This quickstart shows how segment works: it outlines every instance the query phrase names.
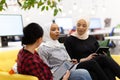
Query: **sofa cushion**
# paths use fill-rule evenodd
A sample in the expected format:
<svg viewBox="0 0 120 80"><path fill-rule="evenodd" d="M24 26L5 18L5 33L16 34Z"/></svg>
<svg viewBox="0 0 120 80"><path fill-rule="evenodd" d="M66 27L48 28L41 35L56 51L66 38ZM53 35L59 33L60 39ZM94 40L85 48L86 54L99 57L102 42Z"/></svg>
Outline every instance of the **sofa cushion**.
<svg viewBox="0 0 120 80"><path fill-rule="evenodd" d="M34 76L29 75L17 74L12 74L12 75L7 72L1 72L0 70L0 80L38 80L38 78Z"/></svg>
<svg viewBox="0 0 120 80"><path fill-rule="evenodd" d="M7 72L12 68L16 61L18 52L20 50L8 50L6 51L0 51L0 71L7 71Z"/></svg>
<svg viewBox="0 0 120 80"><path fill-rule="evenodd" d="M120 65L120 55L111 55L114 60Z"/></svg>

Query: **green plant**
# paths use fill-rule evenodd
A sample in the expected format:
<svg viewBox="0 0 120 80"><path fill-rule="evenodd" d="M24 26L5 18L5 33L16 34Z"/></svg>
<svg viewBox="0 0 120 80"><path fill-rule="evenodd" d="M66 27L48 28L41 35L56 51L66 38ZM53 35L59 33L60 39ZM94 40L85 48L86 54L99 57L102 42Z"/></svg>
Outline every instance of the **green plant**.
<svg viewBox="0 0 120 80"><path fill-rule="evenodd" d="M120 24L117 24L116 28L120 28Z"/></svg>
<svg viewBox="0 0 120 80"><path fill-rule="evenodd" d="M56 13L63 11L56 5L62 0L17 0L17 4L22 8L20 9L28 10L35 7L36 5L38 9L39 8L41 11L41 12L46 10L47 12L50 8L51 9L54 11L53 14L55 16L58 14ZM7 3L6 4L6 0L0 0L0 11L6 10L4 9L9 7Z"/></svg>

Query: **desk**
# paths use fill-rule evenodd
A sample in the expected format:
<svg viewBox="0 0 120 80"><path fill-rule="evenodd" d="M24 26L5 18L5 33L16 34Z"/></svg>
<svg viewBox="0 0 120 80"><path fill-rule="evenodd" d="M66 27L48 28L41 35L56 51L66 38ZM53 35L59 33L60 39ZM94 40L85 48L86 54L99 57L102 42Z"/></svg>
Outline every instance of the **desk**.
<svg viewBox="0 0 120 80"><path fill-rule="evenodd" d="M116 40L120 40L120 36L108 36L110 37L105 37L105 39Z"/></svg>
<svg viewBox="0 0 120 80"><path fill-rule="evenodd" d="M111 32L108 30L97 30L93 32L89 32L89 35L100 35L109 34Z"/></svg>
<svg viewBox="0 0 120 80"><path fill-rule="evenodd" d="M112 53L116 54L120 54L120 46L119 48L120 44L120 36L108 36L110 37L105 37L105 39L110 39L112 42L113 40L116 46L115 48L111 48L110 51Z"/></svg>
<svg viewBox="0 0 120 80"><path fill-rule="evenodd" d="M6 47L0 47L0 51L12 50L17 49L21 49L22 48L21 43L21 41L17 41L19 42L8 42L8 46Z"/></svg>
<svg viewBox="0 0 120 80"><path fill-rule="evenodd" d="M103 28L105 29L96 30L93 32L89 32L90 35L103 35L111 33L112 29L113 28ZM120 29L115 29L114 32L115 34L118 33L120 34Z"/></svg>

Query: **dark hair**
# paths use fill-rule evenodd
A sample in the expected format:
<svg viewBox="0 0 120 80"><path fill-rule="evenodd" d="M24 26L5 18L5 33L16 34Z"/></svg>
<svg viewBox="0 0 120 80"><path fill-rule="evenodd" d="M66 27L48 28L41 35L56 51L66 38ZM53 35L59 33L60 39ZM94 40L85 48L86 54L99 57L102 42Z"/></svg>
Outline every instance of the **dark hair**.
<svg viewBox="0 0 120 80"><path fill-rule="evenodd" d="M55 23L55 20L52 20L52 23Z"/></svg>
<svg viewBox="0 0 120 80"><path fill-rule="evenodd" d="M31 23L29 24L25 27L24 27L23 31L24 35L22 38L22 45L25 44L25 45L29 44L33 44L38 38L43 37L43 30L41 26L39 24L35 23Z"/></svg>

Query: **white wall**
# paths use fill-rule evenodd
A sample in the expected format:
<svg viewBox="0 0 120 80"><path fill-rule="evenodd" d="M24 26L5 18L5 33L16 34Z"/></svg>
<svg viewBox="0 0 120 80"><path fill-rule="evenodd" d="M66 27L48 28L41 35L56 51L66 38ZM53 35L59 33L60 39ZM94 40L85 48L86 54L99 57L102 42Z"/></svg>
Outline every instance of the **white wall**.
<svg viewBox="0 0 120 80"><path fill-rule="evenodd" d="M24 26L31 22L36 22L42 25L46 24L52 20L53 19L59 17L69 17L73 18L73 22L75 25L76 19L77 21L80 17L84 16L89 18L92 17L96 17L101 18L102 22L102 26L104 26L104 19L107 18L111 18L112 20L112 25L111 25L112 27L118 25L116 24L120 24L120 9L119 11L120 5L119 6L120 0L61 0L63 1L58 4L58 5L63 7L62 8L63 12L58 14L56 17L54 17L51 11L40 12L40 9L33 9L25 11L20 9L18 6L10 6L9 8L2 12L0 12L0 14L22 14L23 16L23 18ZM91 10L94 9L93 11Z"/></svg>

